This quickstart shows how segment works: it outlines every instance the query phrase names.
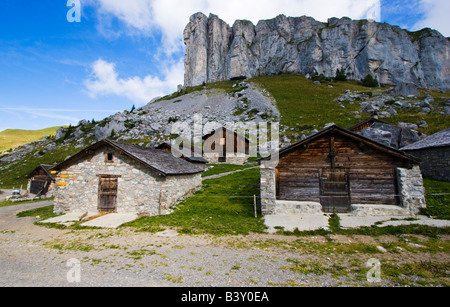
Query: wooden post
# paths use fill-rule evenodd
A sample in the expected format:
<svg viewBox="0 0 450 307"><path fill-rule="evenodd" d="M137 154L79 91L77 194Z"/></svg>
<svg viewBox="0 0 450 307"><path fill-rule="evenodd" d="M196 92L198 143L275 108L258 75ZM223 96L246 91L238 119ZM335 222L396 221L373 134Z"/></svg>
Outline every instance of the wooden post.
<svg viewBox="0 0 450 307"><path fill-rule="evenodd" d="M162 211L161 213L162 198L162 190L160 190L159 201L159 215L161 215Z"/></svg>
<svg viewBox="0 0 450 307"><path fill-rule="evenodd" d="M257 210L256 199L256 195L254 195L254 210L255 218L257 218Z"/></svg>

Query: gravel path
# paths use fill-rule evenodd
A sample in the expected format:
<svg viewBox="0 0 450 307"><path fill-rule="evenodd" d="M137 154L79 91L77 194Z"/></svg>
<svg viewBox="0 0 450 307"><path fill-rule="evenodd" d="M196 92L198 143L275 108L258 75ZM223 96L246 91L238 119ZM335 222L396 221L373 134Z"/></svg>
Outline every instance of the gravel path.
<svg viewBox="0 0 450 307"><path fill-rule="evenodd" d="M363 251L354 253L339 253L334 250L344 244L368 244L376 246L386 242L398 242L399 238L395 236L388 236L376 238L361 236L337 236L326 238L322 236L292 237L267 234L254 234L246 236L230 236L226 237L178 235L174 229L155 234L136 232L132 229L124 228L117 230L96 229L74 230L53 229L34 225L35 218L17 218L16 214L20 211L51 204L44 202L39 203L0 208L0 286L119 286L220 287L312 286L367 285L366 281L345 271L346 269L355 271L354 266L364 268L368 259L375 257L387 261L404 261L422 259L417 251L367 253ZM447 253L426 254L426 260L441 261L449 260ZM70 283L67 277L69 272L69 277L79 277L80 282ZM67 266L68 262L73 264L79 262L80 274L76 276L77 266ZM383 280L379 285L393 286L391 280ZM319 270L326 265L330 271L324 272ZM330 238L337 245L330 247ZM330 252L324 252L324 248L330 248ZM339 274L335 274L336 268L340 268Z"/></svg>
<svg viewBox="0 0 450 307"><path fill-rule="evenodd" d="M12 190L10 189L0 189L0 191L4 192L1 194L0 195L0 201L3 200L7 199L6 198L12 194Z"/></svg>

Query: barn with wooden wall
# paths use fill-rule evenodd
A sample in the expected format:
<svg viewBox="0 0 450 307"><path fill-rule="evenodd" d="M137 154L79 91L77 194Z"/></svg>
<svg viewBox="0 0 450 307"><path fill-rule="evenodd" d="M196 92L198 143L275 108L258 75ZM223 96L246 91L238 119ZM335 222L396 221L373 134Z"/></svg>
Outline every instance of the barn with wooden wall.
<svg viewBox="0 0 450 307"><path fill-rule="evenodd" d="M423 182L420 171L419 160L402 152L375 142L338 126L332 126L302 141L280 150L278 163L271 162L269 157L261 160L261 201L262 209L265 214L283 214L307 212L357 212L364 215L392 214L401 215L408 213L416 213L420 207L425 207Z"/></svg>
<svg viewBox="0 0 450 307"><path fill-rule="evenodd" d="M49 194L53 194L53 183L55 179L54 173L53 175L51 169L56 165L51 165L41 164L28 175L28 184L27 189L29 193L34 194L38 196L43 196Z"/></svg>
<svg viewBox="0 0 450 307"><path fill-rule="evenodd" d="M235 132L229 130L223 127L203 136L203 157L211 163L243 164L249 159L249 153L250 141L243 136Z"/></svg>

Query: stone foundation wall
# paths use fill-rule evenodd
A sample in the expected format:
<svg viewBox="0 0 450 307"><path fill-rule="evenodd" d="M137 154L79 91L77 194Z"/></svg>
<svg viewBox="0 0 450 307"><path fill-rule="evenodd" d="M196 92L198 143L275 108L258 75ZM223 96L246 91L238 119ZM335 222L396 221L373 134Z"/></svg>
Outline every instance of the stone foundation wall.
<svg viewBox="0 0 450 307"><path fill-rule="evenodd" d="M221 164L219 163L230 164L241 165L245 164L249 157L249 155L241 154L227 154L226 157L226 162L219 162L220 157L219 153L203 153L203 158L207 160L209 163L214 164Z"/></svg>
<svg viewBox="0 0 450 307"><path fill-rule="evenodd" d="M352 213L356 215L363 216L398 215L415 215L419 213L420 209L426 207L425 194L421 172L419 165L409 169L398 168L398 186L401 202L401 206L385 205L352 204ZM276 200L276 172L274 167L267 166L262 163L260 169L261 175L260 179L261 207L263 215L280 214L317 213L322 210L320 203L294 201Z"/></svg>
<svg viewBox="0 0 450 307"><path fill-rule="evenodd" d="M423 180L421 170L419 166L415 166L410 169L398 168L397 171L399 190L402 206L405 209L410 212L411 215L415 215L419 213L420 208L426 208L425 189L423 185Z"/></svg>
<svg viewBox="0 0 450 307"><path fill-rule="evenodd" d="M201 187L201 174L164 177L133 159L121 154L113 149L108 151L114 153L114 163L105 162L104 152L100 150L94 153L91 159L82 161L69 167L58 174L55 192L55 204L54 209L55 213L98 211L98 201L99 175L111 175L118 176L117 213L144 213L152 215L158 215L161 208L161 214L168 214L171 207L184 198L192 194Z"/></svg>
<svg viewBox="0 0 450 307"><path fill-rule="evenodd" d="M265 215L275 214L276 204L276 185L275 172L275 168L264 165L263 161L260 168L260 188L261 206L262 214Z"/></svg>

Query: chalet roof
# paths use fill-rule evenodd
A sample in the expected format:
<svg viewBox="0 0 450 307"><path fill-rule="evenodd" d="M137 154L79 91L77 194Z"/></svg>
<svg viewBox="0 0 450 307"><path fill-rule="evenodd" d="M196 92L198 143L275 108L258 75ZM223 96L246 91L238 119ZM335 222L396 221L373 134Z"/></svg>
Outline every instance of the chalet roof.
<svg viewBox="0 0 450 307"><path fill-rule="evenodd" d="M175 157L171 154L162 150L144 148L135 145L117 142L111 140L105 139L88 147L54 167L53 169L58 170L65 168L68 165L74 163L79 159L87 155L90 151L95 150L103 146L110 146L120 151L127 156L140 162L146 166L156 171L164 176L173 175L177 175L194 174L202 172L204 171L196 166L182 159Z"/></svg>
<svg viewBox="0 0 450 307"><path fill-rule="evenodd" d="M390 155L395 156L399 158L407 160L416 164L421 162L420 160L399 150L384 145L362 136L351 131L347 129L334 125L333 125L301 141L291 145L279 151L279 156L280 158L305 145L309 143L319 139L330 133L340 134L357 142L361 142L367 145L377 149ZM267 160L271 156L259 159L260 160Z"/></svg>
<svg viewBox="0 0 450 307"><path fill-rule="evenodd" d="M28 178L29 178L33 177L34 173L40 169L42 169L47 175L53 179L55 179L55 175L51 173L51 169L56 165L41 164L32 171L27 177Z"/></svg>
<svg viewBox="0 0 450 307"><path fill-rule="evenodd" d="M424 149L428 148L445 147L450 146L450 128L447 128L437 133L427 137L423 139L422 140L409 145L402 148L400 149L406 151Z"/></svg>
<svg viewBox="0 0 450 307"><path fill-rule="evenodd" d="M204 163L204 164L208 163L208 161L202 157L195 157L195 152L187 150L182 151L177 149L173 147L170 143L165 142L156 147L156 149L162 150L167 149L174 153L174 152L179 154L183 158L190 162L195 163Z"/></svg>
<svg viewBox="0 0 450 307"><path fill-rule="evenodd" d="M372 118L367 119L347 129L353 132L359 132L362 130L371 126L375 123L378 123L387 124L387 123L380 120L372 117Z"/></svg>

